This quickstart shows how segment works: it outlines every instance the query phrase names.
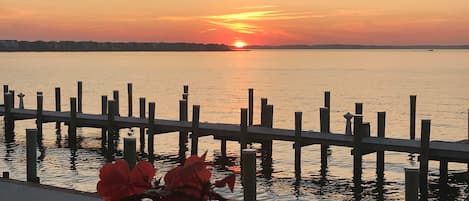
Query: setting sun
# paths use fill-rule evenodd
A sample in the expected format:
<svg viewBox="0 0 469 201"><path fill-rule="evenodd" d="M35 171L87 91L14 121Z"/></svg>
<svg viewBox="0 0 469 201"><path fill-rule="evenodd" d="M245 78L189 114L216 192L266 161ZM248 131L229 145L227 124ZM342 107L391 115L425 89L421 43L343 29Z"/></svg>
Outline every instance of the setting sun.
<svg viewBox="0 0 469 201"><path fill-rule="evenodd" d="M234 46L237 48L243 48L248 44L246 42L242 41L237 41L233 43L233 47Z"/></svg>

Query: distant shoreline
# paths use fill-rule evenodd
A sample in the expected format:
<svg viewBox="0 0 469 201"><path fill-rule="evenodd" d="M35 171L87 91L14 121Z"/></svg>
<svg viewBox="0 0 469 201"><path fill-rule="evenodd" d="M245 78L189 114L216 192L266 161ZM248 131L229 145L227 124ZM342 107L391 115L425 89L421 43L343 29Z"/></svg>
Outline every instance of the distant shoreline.
<svg viewBox="0 0 469 201"><path fill-rule="evenodd" d="M257 45L247 46L241 49L236 48L223 44L184 43L150 42L105 42L83 41L28 41L6 40L0 40L0 52L126 52L130 51L135 52L153 51L157 52L168 51L194 52L201 51L245 51L261 49L316 49L325 49L338 50L342 49L357 50L361 49L368 50L391 49L397 50L402 49L429 50L429 51L445 49L450 50L464 50L469 49L469 45L353 45L334 44L312 45Z"/></svg>
<svg viewBox="0 0 469 201"><path fill-rule="evenodd" d="M422 49L426 50L441 49L469 49L469 45L413 45L405 46L383 45L344 45L336 44L338 45L331 44L333 45L291 45L269 46L250 46L246 49Z"/></svg>
<svg viewBox="0 0 469 201"><path fill-rule="evenodd" d="M91 51L95 52L98 51L102 52L105 51L232 51L232 47L222 44L213 44L191 43L169 43L157 42L153 43L121 42L104 42L82 41L28 41L6 40L0 40L0 51L3 52L82 52Z"/></svg>

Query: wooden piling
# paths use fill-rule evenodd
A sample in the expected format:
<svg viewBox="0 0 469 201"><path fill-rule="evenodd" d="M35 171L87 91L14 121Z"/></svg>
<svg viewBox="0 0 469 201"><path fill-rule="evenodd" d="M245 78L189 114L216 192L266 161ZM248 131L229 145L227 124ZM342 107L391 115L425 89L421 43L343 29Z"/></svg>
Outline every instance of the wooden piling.
<svg viewBox="0 0 469 201"><path fill-rule="evenodd" d="M329 108L327 107L323 108L320 108L320 132L327 135L330 131L330 117ZM328 147L330 147L326 144L322 143L321 146L321 171L322 175L325 175L327 169L328 159ZM327 106L327 101L326 104Z"/></svg>
<svg viewBox="0 0 469 201"><path fill-rule="evenodd" d="M108 109L108 99L106 95L102 95L101 98L101 103L102 107L101 114L103 115L107 115ZM101 128L101 147L104 151L105 145L106 147L107 137L107 129L105 128Z"/></svg>
<svg viewBox="0 0 469 201"><path fill-rule="evenodd" d="M253 88L249 88L248 91L248 102L249 118L249 126L252 126L253 124L254 107L254 90Z"/></svg>
<svg viewBox="0 0 469 201"><path fill-rule="evenodd" d="M411 140L415 140L415 136L416 122L416 97L415 95L411 95L410 98L410 138Z"/></svg>
<svg viewBox="0 0 469 201"><path fill-rule="evenodd" d="M41 144L43 137L43 93L41 92L37 92L37 104L36 117L37 135L38 144Z"/></svg>
<svg viewBox="0 0 469 201"><path fill-rule="evenodd" d="M140 127L139 131L140 131L139 139L140 143L140 152L143 153L145 152L145 129L144 127ZM146 104L146 99L144 97L140 97L139 100L139 106L140 108L139 115L141 119L145 119L145 115L146 109L145 110Z"/></svg>
<svg viewBox="0 0 469 201"><path fill-rule="evenodd" d="M355 114L359 114L362 115L363 113L363 103L355 103Z"/></svg>
<svg viewBox="0 0 469 201"><path fill-rule="evenodd" d="M133 113L133 100L132 83L128 83L127 85L128 95L128 117L132 117Z"/></svg>
<svg viewBox="0 0 469 201"><path fill-rule="evenodd" d="M200 109L200 105L193 105L193 110L192 115L193 113L192 120L192 124L191 143L191 155L198 155L198 145L199 131L199 127Z"/></svg>
<svg viewBox="0 0 469 201"><path fill-rule="evenodd" d="M243 200L248 201L255 201L256 199L256 150L252 149L243 149L242 152L242 160L243 160L241 164L242 170L242 175L243 195ZM247 108L246 110L246 120L247 120ZM246 125L247 125L247 121L246 121Z"/></svg>
<svg viewBox="0 0 469 201"><path fill-rule="evenodd" d="M4 171L3 173L2 171L2 178L7 179L9 179L10 178L9 173L8 171Z"/></svg>
<svg viewBox="0 0 469 201"><path fill-rule="evenodd" d="M14 131L13 132L14 126L14 119L11 117L13 117L11 113L12 105L12 100L13 98L11 93L9 92L8 92L4 94L4 105L5 109L4 116L4 121L5 135L12 135Z"/></svg>
<svg viewBox="0 0 469 201"><path fill-rule="evenodd" d="M324 94L324 107L331 109L330 108L330 91L325 91ZM330 110L329 111L330 113Z"/></svg>
<svg viewBox="0 0 469 201"><path fill-rule="evenodd" d="M118 90L114 90L113 93L113 98L115 102L115 112L116 116L120 116L120 111L119 113L120 108L119 103L119 92Z"/></svg>
<svg viewBox="0 0 469 201"><path fill-rule="evenodd" d="M7 85L3 85L3 92L4 94L9 92L9 86ZM5 103L5 100L4 101Z"/></svg>
<svg viewBox="0 0 469 201"><path fill-rule="evenodd" d="M272 162L272 157L273 147L272 149L273 141L271 140L264 140L262 144L262 148L265 154L265 155L264 159L266 160L265 163L267 166L271 166ZM274 106L272 105L267 104L266 106L265 104L265 122L264 127L273 128L273 118Z"/></svg>
<svg viewBox="0 0 469 201"><path fill-rule="evenodd" d="M267 98L261 98L261 117L260 122L261 126L265 127L266 122L265 124L265 122L267 118L266 119L265 113L266 111L265 106L266 106L268 102Z"/></svg>
<svg viewBox="0 0 469 201"><path fill-rule="evenodd" d="M61 91L60 87L55 87L55 111L60 112L61 110ZM60 123L58 120L56 123L56 128L59 129L60 127Z"/></svg>
<svg viewBox="0 0 469 201"><path fill-rule="evenodd" d="M188 104L189 100L188 99L189 87L188 85L184 85L183 87L183 91L182 98L184 100L186 100L186 108L188 108Z"/></svg>
<svg viewBox="0 0 469 201"><path fill-rule="evenodd" d="M107 109L108 107L107 118L108 116L108 120L107 134L108 133L107 141L106 162L112 162L114 159L114 141L116 134L115 135L116 129L114 121L116 115L115 112L116 107L115 104L115 100L108 100Z"/></svg>
<svg viewBox="0 0 469 201"><path fill-rule="evenodd" d="M430 136L431 124L431 120L422 120L421 133L421 138L420 143L421 141L420 149L421 147L420 156L419 181L420 181L419 188L420 186L420 200L427 200L428 198L428 171L429 149Z"/></svg>
<svg viewBox="0 0 469 201"><path fill-rule="evenodd" d="M75 97L71 97L70 100L70 120L69 124L68 135L69 147L73 149L77 148L76 147L77 139L76 133L77 123L77 100Z"/></svg>
<svg viewBox="0 0 469 201"><path fill-rule="evenodd" d="M416 201L418 200L419 182L418 184L419 176L419 169L417 168L405 168L405 200L408 201Z"/></svg>
<svg viewBox="0 0 469 201"><path fill-rule="evenodd" d="M148 144L147 142L148 148L148 154L151 160L153 161L154 157L154 141L155 125L154 127L155 119L155 109L156 105L155 102L149 102L149 106L148 129L148 134L147 139L148 137Z"/></svg>
<svg viewBox="0 0 469 201"><path fill-rule="evenodd" d="M129 166L130 169L133 169L137 161L136 154L136 138L134 137L124 137L124 158L127 162Z"/></svg>
<svg viewBox="0 0 469 201"><path fill-rule="evenodd" d="M83 100L82 93L82 89L83 85L82 81L78 81L77 85L78 87L78 91L77 95L78 101L78 113L82 113L82 98Z"/></svg>
<svg viewBox="0 0 469 201"><path fill-rule="evenodd" d="M186 94L190 93L189 92L189 86L188 85L184 85L183 88L183 92Z"/></svg>
<svg viewBox="0 0 469 201"><path fill-rule="evenodd" d="M248 139L248 109L246 108L241 108L240 125L240 147L241 151L245 149L247 149Z"/></svg>
<svg viewBox="0 0 469 201"><path fill-rule="evenodd" d="M369 122L363 122L362 125L362 133L364 137L369 137L371 133L371 127Z"/></svg>
<svg viewBox="0 0 469 201"><path fill-rule="evenodd" d="M186 132L180 131L179 134L179 159L182 165L185 161L186 157L187 146L188 140L188 133ZM187 100L185 99L181 100L179 100L179 120L182 121L187 121L188 119L188 115Z"/></svg>
<svg viewBox="0 0 469 201"><path fill-rule="evenodd" d="M8 92L10 92L12 96L11 103L11 108L15 108L15 97L16 99L15 94L15 90L11 90Z"/></svg>
<svg viewBox="0 0 469 201"><path fill-rule="evenodd" d="M26 159L27 167L26 165L27 177L27 181L36 183L38 181L37 172L37 130L35 129L26 129Z"/></svg>
<svg viewBox="0 0 469 201"><path fill-rule="evenodd" d="M55 111L59 111L60 113L61 109L61 91L60 87L55 87Z"/></svg>
<svg viewBox="0 0 469 201"><path fill-rule="evenodd" d="M383 138L385 137L385 129L386 113L384 112L378 112L378 120L377 133L378 137ZM380 176L384 176L384 166L385 158L384 151L377 151L376 167L377 175Z"/></svg>
<svg viewBox="0 0 469 201"><path fill-rule="evenodd" d="M301 142L302 122L302 112L295 112L295 141L294 145L295 155L295 177L297 181L301 180Z"/></svg>
<svg viewBox="0 0 469 201"><path fill-rule="evenodd" d="M353 153L353 173L354 173L353 177L356 185L360 185L362 180L361 181L362 175L362 140L363 136L362 127L363 116L359 114L358 114L354 116L354 131L353 140L354 144Z"/></svg>

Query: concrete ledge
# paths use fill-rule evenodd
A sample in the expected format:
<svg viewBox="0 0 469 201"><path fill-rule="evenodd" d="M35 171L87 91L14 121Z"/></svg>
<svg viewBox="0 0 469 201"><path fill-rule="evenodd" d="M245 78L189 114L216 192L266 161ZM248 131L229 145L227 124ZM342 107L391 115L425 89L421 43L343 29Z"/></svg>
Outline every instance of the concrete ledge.
<svg viewBox="0 0 469 201"><path fill-rule="evenodd" d="M30 201L32 200L37 201L100 201L102 200L97 193L91 193L62 188L46 185L30 183L15 180L0 178L0 195L2 195L0 200L4 199L10 201Z"/></svg>

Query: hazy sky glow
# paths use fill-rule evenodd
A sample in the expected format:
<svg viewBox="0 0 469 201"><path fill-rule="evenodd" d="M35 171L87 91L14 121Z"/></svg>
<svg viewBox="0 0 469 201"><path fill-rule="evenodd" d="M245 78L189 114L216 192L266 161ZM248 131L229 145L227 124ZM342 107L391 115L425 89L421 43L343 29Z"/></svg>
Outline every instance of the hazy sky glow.
<svg viewBox="0 0 469 201"><path fill-rule="evenodd" d="M153 41L219 43L230 44L238 40L245 41L249 44L267 44L271 45L286 44L380 44L402 45L423 44L469 44L469 0L395 0L391 1L371 0L271 0L267 1L247 0L189 0L185 1L153 0L126 1L122 0L103 1L89 0L72 1L52 0L0 0L0 39L37 40L83 40L106 41Z"/></svg>

